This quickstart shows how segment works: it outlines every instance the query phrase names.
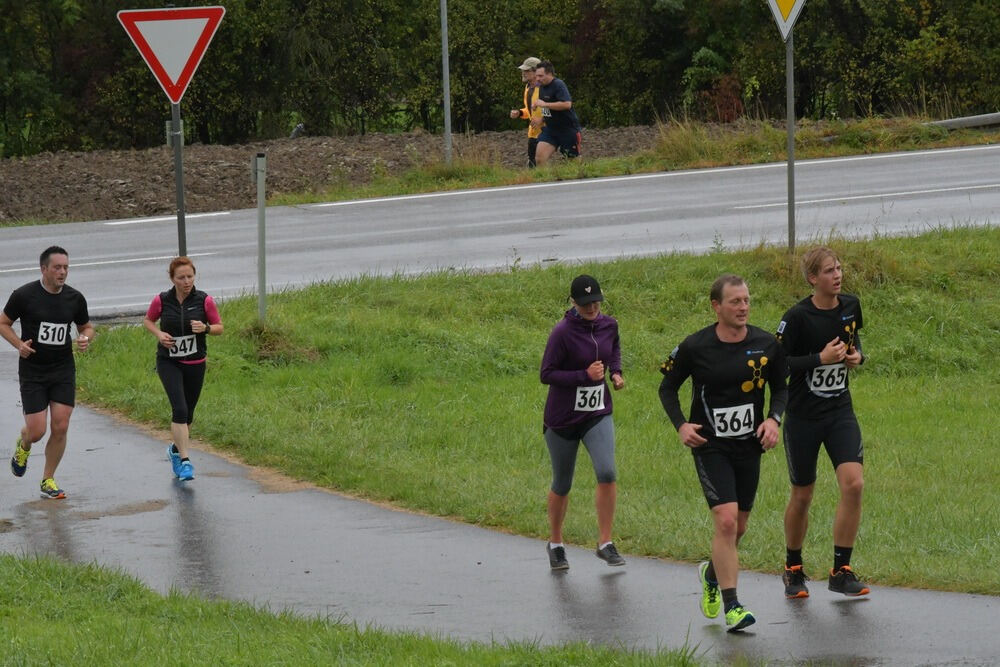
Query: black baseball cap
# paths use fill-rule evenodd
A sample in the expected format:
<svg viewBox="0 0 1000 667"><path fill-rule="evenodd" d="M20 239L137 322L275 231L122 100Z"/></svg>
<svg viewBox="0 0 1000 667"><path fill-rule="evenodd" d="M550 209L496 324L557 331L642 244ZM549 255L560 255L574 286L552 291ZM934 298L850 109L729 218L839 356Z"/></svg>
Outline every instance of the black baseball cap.
<svg viewBox="0 0 1000 667"><path fill-rule="evenodd" d="M585 305L597 301L603 301L604 299L600 286L596 279L586 274L576 277L572 282L570 295L574 302L579 305Z"/></svg>

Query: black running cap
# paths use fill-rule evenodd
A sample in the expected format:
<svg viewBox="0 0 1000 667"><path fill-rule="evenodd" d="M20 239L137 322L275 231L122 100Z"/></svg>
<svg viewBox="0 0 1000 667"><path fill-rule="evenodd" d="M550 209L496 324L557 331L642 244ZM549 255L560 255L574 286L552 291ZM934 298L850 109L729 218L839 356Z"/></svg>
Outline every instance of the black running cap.
<svg viewBox="0 0 1000 667"><path fill-rule="evenodd" d="M572 282L570 295L574 302L579 305L585 305L597 301L603 301L604 299L600 286L596 279L586 274L576 277Z"/></svg>

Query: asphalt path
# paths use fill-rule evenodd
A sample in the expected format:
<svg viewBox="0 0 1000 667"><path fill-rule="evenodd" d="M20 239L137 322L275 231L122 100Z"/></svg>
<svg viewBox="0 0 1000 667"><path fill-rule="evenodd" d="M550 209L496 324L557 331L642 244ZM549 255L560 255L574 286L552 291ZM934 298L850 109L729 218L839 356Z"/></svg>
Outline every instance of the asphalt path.
<svg viewBox="0 0 1000 667"><path fill-rule="evenodd" d="M22 555L44 554L79 563L94 562L130 573L158 591L180 590L392 630L416 631L456 639L486 642L529 641L548 645L579 641L622 648L694 647L701 659L722 663L746 660L779 664L811 663L865 665L996 664L1000 656L995 633L1000 598L876 587L869 597L849 599L827 591L823 580L810 582L812 598L786 602L779 576L742 572L739 595L759 619L744 633L727 634L722 620L701 617L696 566L628 555L626 567L609 568L588 549L569 547L570 571L551 573L542 541L377 506L300 484L197 450L192 454L197 477L189 483L174 481L165 455L166 441L80 406L72 418L68 450L56 477L69 496L64 500L43 500L37 494L43 447L29 458L27 475L19 480L8 473L6 445L0 480L0 551ZM0 369L0 424L8 446L21 420L16 380L9 357ZM576 511L591 511L589 500L578 496Z"/></svg>
<svg viewBox="0 0 1000 667"><path fill-rule="evenodd" d="M492 269L519 264L540 264L753 246L759 243L787 244L786 163L683 171L461 191L267 209L266 283L271 291L318 281L365 275L411 274L444 269ZM796 236L800 244L834 234L849 237L914 233L943 226L992 224L1000 207L1000 146L979 146L936 150L799 161L796 166ZM142 312L154 294L169 286L164 268L178 247L174 216L0 229L0 294L38 276L37 255L53 242L68 248L71 256L69 283L85 293L95 317ZM257 293L257 210L187 215L187 245L199 268L198 286L219 298Z"/></svg>

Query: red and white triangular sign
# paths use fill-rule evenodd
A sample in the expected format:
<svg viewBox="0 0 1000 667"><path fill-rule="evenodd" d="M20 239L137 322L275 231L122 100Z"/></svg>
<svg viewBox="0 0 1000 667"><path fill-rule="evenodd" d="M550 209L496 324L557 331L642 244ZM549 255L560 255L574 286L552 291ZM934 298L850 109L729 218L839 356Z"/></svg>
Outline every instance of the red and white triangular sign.
<svg viewBox="0 0 1000 667"><path fill-rule="evenodd" d="M175 104L179 103L206 51L225 13L225 8L221 6L176 8L119 11L117 17L171 102Z"/></svg>
<svg viewBox="0 0 1000 667"><path fill-rule="evenodd" d="M806 0L768 0L773 16L781 33L783 41L787 42L788 36L801 11L805 4Z"/></svg>

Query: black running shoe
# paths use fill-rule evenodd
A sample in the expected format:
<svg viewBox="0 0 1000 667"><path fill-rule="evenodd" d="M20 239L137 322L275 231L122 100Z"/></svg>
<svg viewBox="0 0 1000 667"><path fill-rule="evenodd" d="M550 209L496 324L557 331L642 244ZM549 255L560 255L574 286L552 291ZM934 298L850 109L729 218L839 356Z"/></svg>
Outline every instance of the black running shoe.
<svg viewBox="0 0 1000 667"><path fill-rule="evenodd" d="M617 551L616 547L613 543L609 543L603 548L598 548L595 553L596 553L597 557L605 561L610 566L621 566L625 565L625 560Z"/></svg>
<svg viewBox="0 0 1000 667"><path fill-rule="evenodd" d="M849 565L845 565L835 572L831 569L829 579L828 590L850 596L859 596L868 594L870 591L869 587L859 580Z"/></svg>
<svg viewBox="0 0 1000 667"><path fill-rule="evenodd" d="M569 569L569 564L567 560L564 547L560 546L553 548L548 542L546 548L550 563L551 570L564 570Z"/></svg>
<svg viewBox="0 0 1000 667"><path fill-rule="evenodd" d="M809 579L800 564L789 568L785 568L782 579L785 586L785 595L786 599L805 598L809 597L809 592L804 582Z"/></svg>

